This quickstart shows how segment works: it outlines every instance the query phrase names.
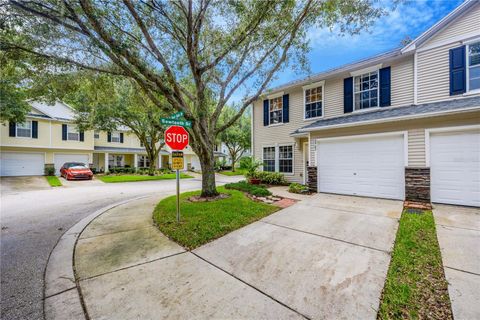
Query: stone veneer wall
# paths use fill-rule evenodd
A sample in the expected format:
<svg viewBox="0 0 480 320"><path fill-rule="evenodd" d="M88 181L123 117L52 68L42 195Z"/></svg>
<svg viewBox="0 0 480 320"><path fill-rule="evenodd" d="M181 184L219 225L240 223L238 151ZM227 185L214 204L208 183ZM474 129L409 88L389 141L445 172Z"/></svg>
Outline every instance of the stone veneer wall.
<svg viewBox="0 0 480 320"><path fill-rule="evenodd" d="M430 203L431 199L430 194L430 168L420 167L405 167L405 200L409 201L422 202Z"/></svg>
<svg viewBox="0 0 480 320"><path fill-rule="evenodd" d="M310 166L308 167L307 168L307 185L310 191L315 192L317 192L317 185L318 187L317 180L317 167L315 166Z"/></svg>

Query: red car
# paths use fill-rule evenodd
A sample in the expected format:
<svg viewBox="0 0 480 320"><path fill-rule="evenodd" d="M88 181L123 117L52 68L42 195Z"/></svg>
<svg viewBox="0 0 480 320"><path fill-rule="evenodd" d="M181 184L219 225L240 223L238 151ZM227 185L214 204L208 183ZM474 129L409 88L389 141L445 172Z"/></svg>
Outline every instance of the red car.
<svg viewBox="0 0 480 320"><path fill-rule="evenodd" d="M82 179L86 179L90 180L93 178L93 174L91 170L84 163L74 162L67 162L61 167L60 172L61 176L68 180Z"/></svg>

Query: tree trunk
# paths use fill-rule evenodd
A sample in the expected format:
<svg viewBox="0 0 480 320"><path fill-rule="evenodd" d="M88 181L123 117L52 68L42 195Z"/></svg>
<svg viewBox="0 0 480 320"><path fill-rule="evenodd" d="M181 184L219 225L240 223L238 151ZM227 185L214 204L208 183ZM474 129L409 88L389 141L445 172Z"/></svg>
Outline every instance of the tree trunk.
<svg viewBox="0 0 480 320"><path fill-rule="evenodd" d="M210 151L206 150L194 150L199 158L201 164L202 178L202 188L201 197L210 197L218 195L218 191L216 189L215 174L214 167L214 163L213 146Z"/></svg>
<svg viewBox="0 0 480 320"><path fill-rule="evenodd" d="M231 166L232 164L232 172L235 172L235 162L236 164L235 158L232 157Z"/></svg>
<svg viewBox="0 0 480 320"><path fill-rule="evenodd" d="M151 159L149 165L149 169L148 173L151 177L152 176L155 174L155 168L156 164L154 159Z"/></svg>

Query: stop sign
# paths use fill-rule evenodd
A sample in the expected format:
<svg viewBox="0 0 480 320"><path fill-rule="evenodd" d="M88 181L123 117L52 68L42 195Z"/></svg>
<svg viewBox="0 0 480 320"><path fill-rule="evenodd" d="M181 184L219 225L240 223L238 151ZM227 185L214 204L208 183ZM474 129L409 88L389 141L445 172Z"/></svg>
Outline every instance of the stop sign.
<svg viewBox="0 0 480 320"><path fill-rule="evenodd" d="M165 143L173 150L183 150L189 143L189 136L188 132L182 127L180 126L171 126L165 130Z"/></svg>

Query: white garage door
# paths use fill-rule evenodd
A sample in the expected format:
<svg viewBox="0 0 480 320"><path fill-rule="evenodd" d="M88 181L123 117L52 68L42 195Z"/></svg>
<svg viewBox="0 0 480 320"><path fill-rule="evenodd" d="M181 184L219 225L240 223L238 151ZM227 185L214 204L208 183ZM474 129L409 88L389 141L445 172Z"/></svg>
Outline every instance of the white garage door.
<svg viewBox="0 0 480 320"><path fill-rule="evenodd" d="M60 175L60 169L63 165L64 163L69 162L80 162L86 164L88 167L89 163L89 159L88 155L84 154L55 154L54 159L54 163L57 176L58 175Z"/></svg>
<svg viewBox="0 0 480 320"><path fill-rule="evenodd" d="M201 170L201 166L200 161L198 157L199 156L193 155L191 157L191 165L194 169L195 171L199 171Z"/></svg>
<svg viewBox="0 0 480 320"><path fill-rule="evenodd" d="M404 135L365 137L358 137L341 139L321 140L317 143L318 190L322 192L375 197L397 199L404 200L404 172L405 168L404 151Z"/></svg>
<svg viewBox="0 0 480 320"><path fill-rule="evenodd" d="M430 137L430 156L431 178L431 197L433 202L474 206L480 206L480 130L473 131L440 133L432 133Z"/></svg>
<svg viewBox="0 0 480 320"><path fill-rule="evenodd" d="M20 153L2 152L0 160L1 176L21 176L40 175L44 175L44 169L45 157L44 153Z"/></svg>

